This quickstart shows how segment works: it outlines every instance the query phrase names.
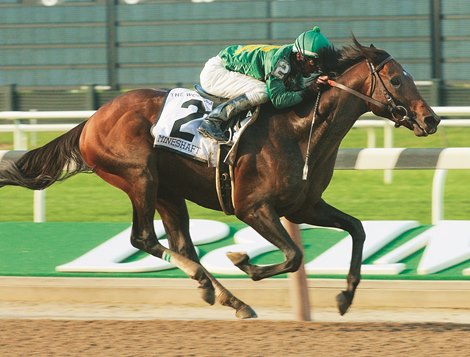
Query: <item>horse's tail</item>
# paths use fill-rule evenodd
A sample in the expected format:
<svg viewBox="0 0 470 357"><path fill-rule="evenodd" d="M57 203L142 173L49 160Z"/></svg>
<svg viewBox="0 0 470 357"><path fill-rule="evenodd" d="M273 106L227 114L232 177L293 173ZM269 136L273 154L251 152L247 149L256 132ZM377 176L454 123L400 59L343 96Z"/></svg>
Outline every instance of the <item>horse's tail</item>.
<svg viewBox="0 0 470 357"><path fill-rule="evenodd" d="M81 155L79 148L79 140L86 121L80 124L71 130L39 148L27 152L16 161L4 161L0 162L0 187L7 185L11 185L24 187L35 190L43 189L51 185L55 182L64 180L78 173L89 170Z"/></svg>

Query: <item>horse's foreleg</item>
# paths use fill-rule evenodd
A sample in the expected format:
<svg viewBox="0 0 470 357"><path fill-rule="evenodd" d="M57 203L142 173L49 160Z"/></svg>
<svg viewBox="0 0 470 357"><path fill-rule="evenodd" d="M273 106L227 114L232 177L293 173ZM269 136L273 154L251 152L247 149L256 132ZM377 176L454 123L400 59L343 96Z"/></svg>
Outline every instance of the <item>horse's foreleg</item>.
<svg viewBox="0 0 470 357"><path fill-rule="evenodd" d="M243 319L252 318L256 318L257 316L256 312L248 305L236 297L217 280L208 272L206 271L207 276L211 279L212 283L215 288L216 295L218 301L221 305L230 307L236 310L236 317Z"/></svg>
<svg viewBox="0 0 470 357"><path fill-rule="evenodd" d="M357 219L337 209L322 200L315 205L313 210L304 210L298 215L292 216L292 220L325 227L332 227L341 229L346 231L352 236L352 253L349 272L347 278L347 289L338 294L336 298L339 311L341 315L345 314L351 305L355 294L356 289L361 279L361 270L363 247L365 239L365 233L361 222ZM309 217L304 217L306 213Z"/></svg>
<svg viewBox="0 0 470 357"><path fill-rule="evenodd" d="M237 212L237 216L254 229L267 240L281 250L285 257L285 261L278 264L263 266L254 265L249 263L249 256L245 253L227 253L227 255L232 262L254 280L259 280L283 273L297 271L302 261L302 252L297 245L291 238L281 223L279 218L272 208L268 205L264 205L255 209L250 209L243 212Z"/></svg>
<svg viewBox="0 0 470 357"><path fill-rule="evenodd" d="M162 198L160 195L157 202L157 208L160 214L169 240L170 249L177 252L200 265L199 259L190 236L189 225L189 217L184 199L176 198ZM203 280L200 284L201 294L204 300L213 304L216 296L219 303L225 306L229 306L236 310L236 316L240 318L252 318L256 317L256 313L246 304L237 298L207 271L203 268L208 280Z"/></svg>

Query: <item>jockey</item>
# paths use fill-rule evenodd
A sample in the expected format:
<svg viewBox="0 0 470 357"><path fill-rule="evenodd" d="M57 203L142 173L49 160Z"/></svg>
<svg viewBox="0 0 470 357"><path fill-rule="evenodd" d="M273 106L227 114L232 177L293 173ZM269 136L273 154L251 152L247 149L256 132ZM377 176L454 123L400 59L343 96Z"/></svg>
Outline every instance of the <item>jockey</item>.
<svg viewBox="0 0 470 357"><path fill-rule="evenodd" d="M217 96L231 99L215 108L202 123L198 130L202 134L218 141L226 141L221 125L237 114L252 107L271 101L275 108L280 109L292 106L301 102L303 98L310 95L306 78L315 73L317 74L314 78L318 84L325 83L327 76L319 76L319 50L332 46L329 41L320 31L320 27L316 26L313 29L300 34L293 44L281 46L259 45L233 45L224 49L215 57L208 60L200 75L200 81L203 88L210 93Z"/></svg>

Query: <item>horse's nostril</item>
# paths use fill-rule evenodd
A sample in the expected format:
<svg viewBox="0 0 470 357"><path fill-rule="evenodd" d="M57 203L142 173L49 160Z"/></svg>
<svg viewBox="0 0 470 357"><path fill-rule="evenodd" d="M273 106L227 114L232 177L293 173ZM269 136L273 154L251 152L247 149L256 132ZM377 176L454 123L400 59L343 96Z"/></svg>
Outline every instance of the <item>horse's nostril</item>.
<svg viewBox="0 0 470 357"><path fill-rule="evenodd" d="M432 116L428 116L426 117L425 117L424 121L427 126L432 128L438 125L440 121L439 117Z"/></svg>

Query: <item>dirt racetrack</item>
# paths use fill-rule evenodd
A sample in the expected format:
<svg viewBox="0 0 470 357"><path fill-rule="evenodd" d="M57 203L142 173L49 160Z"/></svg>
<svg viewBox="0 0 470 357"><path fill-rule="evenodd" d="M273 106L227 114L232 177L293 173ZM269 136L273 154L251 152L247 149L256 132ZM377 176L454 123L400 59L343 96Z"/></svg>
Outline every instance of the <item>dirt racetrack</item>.
<svg viewBox="0 0 470 357"><path fill-rule="evenodd" d="M102 357L139 356L211 356L215 357L236 356L401 356L470 356L470 307L467 301L469 286L463 282L439 285L427 283L423 284L395 283L390 287L365 282L356 302L345 316L340 316L332 302L339 287L324 283L313 290L312 322L296 322L287 283L278 281L257 282L255 289L244 281L241 289L240 280L226 282L255 308L259 318L250 320L237 320L233 310L219 305L209 306L200 299L192 285L185 281L162 280L157 284L151 279L71 279L11 278L5 277L0 284L0 356L97 356ZM262 283L263 289L256 288Z"/></svg>
<svg viewBox="0 0 470 357"><path fill-rule="evenodd" d="M92 305L0 303L0 356L140 356L212 356L216 357L235 356L398 356L470 356L470 327L468 310L430 310L426 309L400 310L366 310L356 309L341 318L335 311L314 311L314 322L304 322L288 321L293 319L292 311L260 310L258 319L238 320L233 316L233 312L222 307L198 308L187 308L123 305Z"/></svg>
<svg viewBox="0 0 470 357"><path fill-rule="evenodd" d="M5 356L218 356L422 356L468 356L470 352L470 325L443 323L347 323L264 321L260 320L246 321L158 320L130 321L96 320L92 321L74 320L22 320L1 320L0 335L0 355Z"/></svg>

